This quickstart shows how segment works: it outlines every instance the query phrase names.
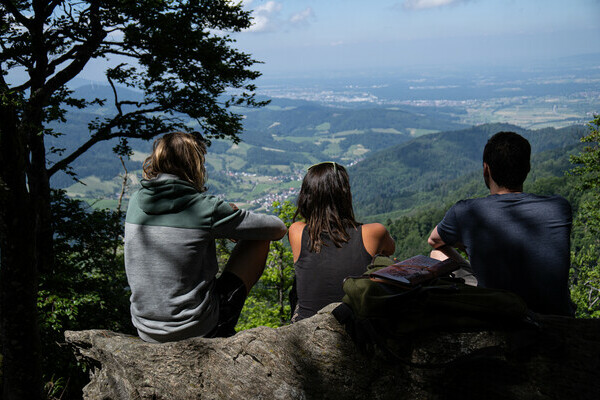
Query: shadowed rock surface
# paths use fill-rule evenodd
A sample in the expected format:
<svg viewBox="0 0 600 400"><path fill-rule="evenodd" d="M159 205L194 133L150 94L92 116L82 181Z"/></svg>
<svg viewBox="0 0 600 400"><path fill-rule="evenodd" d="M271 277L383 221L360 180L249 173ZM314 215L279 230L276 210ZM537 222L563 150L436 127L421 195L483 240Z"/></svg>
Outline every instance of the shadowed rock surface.
<svg viewBox="0 0 600 400"><path fill-rule="evenodd" d="M91 381L84 390L85 399L466 399L600 399L600 320L582 320L560 317L542 317L543 330L534 336L490 331L463 333L430 333L420 336L404 346L402 352L409 362L430 365L451 362L447 366L424 368L388 361L380 353L369 356L360 353L343 328L330 313L333 306L329 306L313 317L295 324L276 329L261 327L241 332L230 338L210 339L198 338L158 345L145 343L139 338L103 330L68 331L64 334L78 356L92 366ZM473 357L473 351L492 346L498 351Z"/></svg>

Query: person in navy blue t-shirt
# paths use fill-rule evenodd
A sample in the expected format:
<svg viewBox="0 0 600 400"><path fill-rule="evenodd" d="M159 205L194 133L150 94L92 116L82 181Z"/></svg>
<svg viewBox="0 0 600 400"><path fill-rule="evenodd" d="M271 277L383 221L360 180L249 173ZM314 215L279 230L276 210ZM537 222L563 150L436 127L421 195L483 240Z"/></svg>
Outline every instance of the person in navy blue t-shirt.
<svg viewBox="0 0 600 400"><path fill-rule="evenodd" d="M570 299L568 276L570 261L570 234L572 221L571 208L567 200L560 196L540 196L523 192L523 184L530 169L530 144L525 138L513 132L499 132L490 138L485 147L483 155L483 176L490 193L487 197L459 201L449 209L444 218L431 233L428 242L434 249L430 256L440 259L454 258L461 262L465 262L455 248L464 250L468 255L472 272L479 286L509 290L521 296L533 311L540 313L573 316L574 306Z"/></svg>

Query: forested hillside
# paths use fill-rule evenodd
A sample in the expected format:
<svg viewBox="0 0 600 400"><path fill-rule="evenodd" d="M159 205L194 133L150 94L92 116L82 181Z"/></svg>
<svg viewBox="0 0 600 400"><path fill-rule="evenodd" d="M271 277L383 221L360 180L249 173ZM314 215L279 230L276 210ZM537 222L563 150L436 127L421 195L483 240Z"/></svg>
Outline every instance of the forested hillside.
<svg viewBox="0 0 600 400"><path fill-rule="evenodd" d="M432 202L438 205L441 200L450 201L456 198L452 193L461 194L472 193L474 186L469 174L480 176L482 151L488 138L495 133L504 130L514 131L523 135L531 142L534 158L545 151L556 149L560 149L559 153L566 158L564 162L568 163L566 149L572 147L586 132L585 128L576 126L559 129L549 128L537 130L527 130L516 126L504 124L486 124L466 129L437 133L416 138L408 142L394 146L369 156L362 162L350 168L350 174L354 200L358 214L362 216L371 216L393 212L397 215L409 212L414 208ZM553 174L565 173L552 165L552 160L548 160ZM543 168L532 170L532 177L546 173Z"/></svg>

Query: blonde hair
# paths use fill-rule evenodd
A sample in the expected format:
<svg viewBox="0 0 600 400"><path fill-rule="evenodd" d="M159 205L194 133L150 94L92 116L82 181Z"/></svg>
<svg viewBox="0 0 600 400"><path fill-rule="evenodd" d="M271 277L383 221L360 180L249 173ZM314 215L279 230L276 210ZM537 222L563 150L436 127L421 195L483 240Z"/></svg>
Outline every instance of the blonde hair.
<svg viewBox="0 0 600 400"><path fill-rule="evenodd" d="M166 173L176 175L181 179L189 182L200 192L206 191L205 185L207 177L205 167L205 162L206 146L202 139L191 134L177 131L165 135L154 142L152 154L146 158L143 164L143 178L148 179L154 178L161 173Z"/></svg>

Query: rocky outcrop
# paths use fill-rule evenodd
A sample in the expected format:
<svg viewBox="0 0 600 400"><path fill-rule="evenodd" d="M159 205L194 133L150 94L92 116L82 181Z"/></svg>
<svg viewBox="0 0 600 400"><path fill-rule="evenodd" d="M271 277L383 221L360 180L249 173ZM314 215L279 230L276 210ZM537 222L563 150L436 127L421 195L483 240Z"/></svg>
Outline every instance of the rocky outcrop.
<svg viewBox="0 0 600 400"><path fill-rule="evenodd" d="M401 346L406 362L391 362L378 353L365 354L359 351L344 329L331 314L332 305L312 318L277 329L261 327L241 332L230 338L210 339L197 338L168 344L148 344L135 337L101 330L69 331L64 334L78 357L92 366L91 380L84 390L86 399L464 399L600 399L600 321L555 317L541 317L543 328L533 336L503 332L431 333L417 337ZM495 349L491 352L477 349Z"/></svg>

